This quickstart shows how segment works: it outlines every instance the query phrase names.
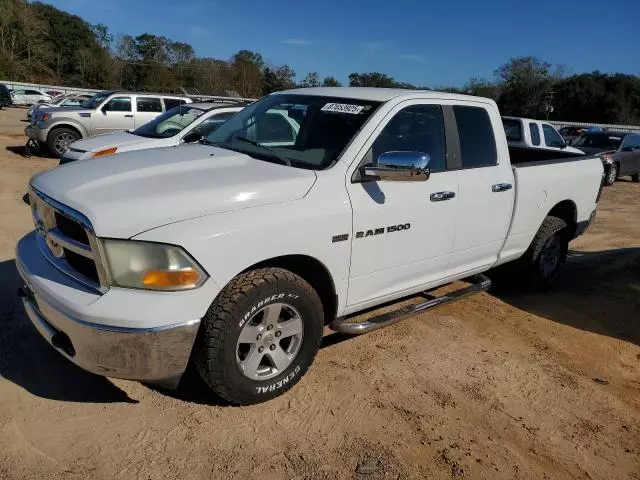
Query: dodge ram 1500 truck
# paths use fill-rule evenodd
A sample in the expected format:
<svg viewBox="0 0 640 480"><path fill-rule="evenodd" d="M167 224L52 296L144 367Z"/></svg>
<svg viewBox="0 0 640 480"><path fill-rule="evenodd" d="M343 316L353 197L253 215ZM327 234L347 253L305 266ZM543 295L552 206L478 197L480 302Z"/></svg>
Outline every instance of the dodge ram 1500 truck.
<svg viewBox="0 0 640 480"><path fill-rule="evenodd" d="M548 287L557 277L571 239L584 232L594 216L604 176L601 160L585 156L537 161L529 155L511 158L497 105L489 99L424 91L358 88L315 88L281 92L264 97L237 114L200 144L115 154L110 161L81 160L35 176L29 184L30 201L36 229L18 242L16 264L25 284L21 291L26 312L40 333L64 356L86 370L106 376L141 380L175 387L189 364L212 390L234 404L254 404L280 395L297 383L310 366L319 348L325 325L347 334L366 333L427 309L487 289L491 283L482 273L511 261L518 277L537 287ZM468 278L471 284L450 294L359 320L357 312L458 280ZM285 121L282 111L296 122Z"/></svg>

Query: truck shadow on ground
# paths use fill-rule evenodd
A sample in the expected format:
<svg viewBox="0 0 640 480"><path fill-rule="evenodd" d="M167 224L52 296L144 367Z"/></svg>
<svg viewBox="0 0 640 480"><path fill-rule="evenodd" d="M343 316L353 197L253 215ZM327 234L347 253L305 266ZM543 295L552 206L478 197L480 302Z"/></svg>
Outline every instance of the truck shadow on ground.
<svg viewBox="0 0 640 480"><path fill-rule="evenodd" d="M17 295L17 290L21 283L14 260L0 262L0 381L7 380L23 388L32 394L42 398L75 402L110 403L117 402L138 403L106 378L88 373L73 364L60 355L41 337L24 312L21 301Z"/></svg>
<svg viewBox="0 0 640 480"><path fill-rule="evenodd" d="M491 290L492 295L517 308L556 322L587 331L619 339L640 346L640 248L622 248L613 250L594 252L570 251L558 281L551 290L544 292L529 292L521 290L499 288Z"/></svg>

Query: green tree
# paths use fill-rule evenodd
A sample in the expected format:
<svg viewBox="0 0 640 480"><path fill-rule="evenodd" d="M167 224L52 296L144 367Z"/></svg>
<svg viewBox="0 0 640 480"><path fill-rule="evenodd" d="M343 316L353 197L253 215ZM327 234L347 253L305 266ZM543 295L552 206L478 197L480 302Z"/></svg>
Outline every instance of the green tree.
<svg viewBox="0 0 640 480"><path fill-rule="evenodd" d="M295 88L295 72L287 65L281 65L283 66L271 67L266 67L264 71L262 82L262 94L268 94L276 91L280 91Z"/></svg>
<svg viewBox="0 0 640 480"><path fill-rule="evenodd" d="M320 85L319 76L317 72L309 72L302 81L301 83L300 81L299 87L303 88L312 87L319 87Z"/></svg>
<svg viewBox="0 0 640 480"><path fill-rule="evenodd" d="M340 82L333 76L328 76L323 79L322 84L323 87L338 87L342 86Z"/></svg>
<svg viewBox="0 0 640 480"><path fill-rule="evenodd" d="M370 73L351 73L349 76L349 85L352 87L367 87L390 88L406 88L415 89L416 87L412 84L396 81L394 78L382 73L376 72L372 72Z"/></svg>

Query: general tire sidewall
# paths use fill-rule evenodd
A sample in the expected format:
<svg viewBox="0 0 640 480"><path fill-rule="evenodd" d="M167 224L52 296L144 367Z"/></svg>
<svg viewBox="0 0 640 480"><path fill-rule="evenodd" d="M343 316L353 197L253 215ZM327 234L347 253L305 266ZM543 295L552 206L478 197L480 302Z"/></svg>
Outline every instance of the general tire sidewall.
<svg viewBox="0 0 640 480"><path fill-rule="evenodd" d="M223 360L225 380L237 393L244 397L252 398L256 401L260 402L280 395L297 383L310 366L318 350L322 336L323 324L322 310L318 310L318 306L305 290L290 282L286 282L286 286L280 281L275 284L269 284L253 290L248 296L248 301L244 304L244 308L238 308L233 317L238 320L233 324L233 330L227 333L223 346ZM262 381L253 380L245 376L238 365L236 359L237 340L242 329L253 315L261 309L273 303L283 303L288 304L295 308L302 317L303 325L303 338L301 347L294 361L279 375L270 379Z"/></svg>

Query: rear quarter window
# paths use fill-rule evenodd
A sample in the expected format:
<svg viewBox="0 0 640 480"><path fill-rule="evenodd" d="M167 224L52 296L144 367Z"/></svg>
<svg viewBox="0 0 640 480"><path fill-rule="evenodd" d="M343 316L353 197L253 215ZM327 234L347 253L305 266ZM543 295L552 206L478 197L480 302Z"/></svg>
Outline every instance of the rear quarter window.
<svg viewBox="0 0 640 480"><path fill-rule="evenodd" d="M531 122L529 125L530 132L532 145L537 146L539 146L541 142L541 138L540 134L539 127L536 123Z"/></svg>
<svg viewBox="0 0 640 480"><path fill-rule="evenodd" d="M461 158L462 168L474 168L497 165L497 153L494 132L489 115L486 109L481 107L459 106L454 106L453 108L456 120L461 150Z"/></svg>

